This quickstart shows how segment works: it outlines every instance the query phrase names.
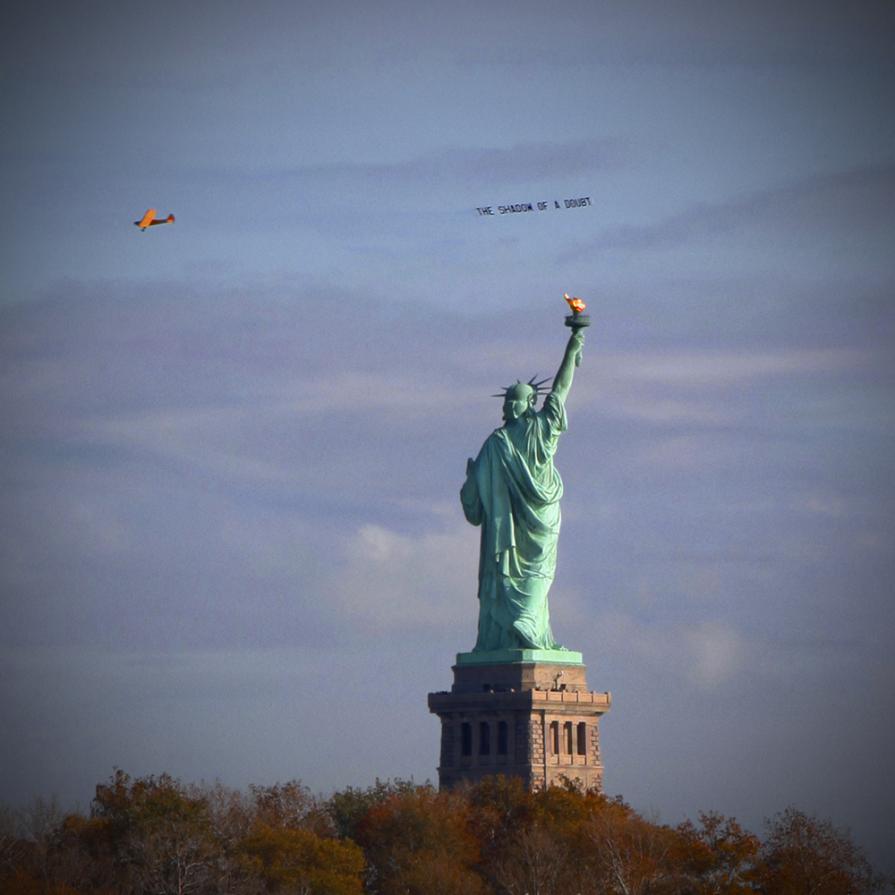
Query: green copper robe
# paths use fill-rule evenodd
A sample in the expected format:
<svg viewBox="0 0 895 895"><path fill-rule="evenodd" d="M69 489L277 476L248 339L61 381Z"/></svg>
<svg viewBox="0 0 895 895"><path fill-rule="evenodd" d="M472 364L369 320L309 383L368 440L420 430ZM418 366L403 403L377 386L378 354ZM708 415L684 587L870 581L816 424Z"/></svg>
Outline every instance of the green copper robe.
<svg viewBox="0 0 895 895"><path fill-rule="evenodd" d="M550 627L547 595L555 574L563 484L552 462L560 433L568 428L563 401L554 393L549 393L541 410L529 413L515 423L496 430L488 437L469 471L460 495L467 521L482 528L479 570L479 613L478 636L474 651L505 649L558 649Z"/></svg>

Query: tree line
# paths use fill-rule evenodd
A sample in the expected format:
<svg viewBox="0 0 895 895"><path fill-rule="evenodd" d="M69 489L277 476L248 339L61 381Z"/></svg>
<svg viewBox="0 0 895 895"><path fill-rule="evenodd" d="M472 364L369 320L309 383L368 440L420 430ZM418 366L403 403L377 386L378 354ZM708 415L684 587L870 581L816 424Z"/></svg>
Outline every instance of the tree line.
<svg viewBox="0 0 895 895"><path fill-rule="evenodd" d="M51 801L36 800L28 811L0 811L0 892L18 895L300 895L747 895L852 895L895 890L894 882L878 876L847 833L791 807L768 820L763 839L731 818L711 811L672 827L643 816L621 799L582 789L574 783L530 793L518 780L499 776L447 791L398 779L318 797L298 781L237 791L219 784L186 784L166 774L135 778L119 770L98 787L88 814L63 812Z"/></svg>

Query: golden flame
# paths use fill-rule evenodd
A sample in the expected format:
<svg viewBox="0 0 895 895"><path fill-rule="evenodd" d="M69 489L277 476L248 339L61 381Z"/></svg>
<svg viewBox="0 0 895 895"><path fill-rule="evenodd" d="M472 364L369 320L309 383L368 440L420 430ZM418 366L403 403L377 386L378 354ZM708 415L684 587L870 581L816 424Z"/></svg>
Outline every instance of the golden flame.
<svg viewBox="0 0 895 895"><path fill-rule="evenodd" d="M564 298L568 303L572 310L577 313L586 310L586 305L585 301L577 297L571 297L566 293L564 293Z"/></svg>

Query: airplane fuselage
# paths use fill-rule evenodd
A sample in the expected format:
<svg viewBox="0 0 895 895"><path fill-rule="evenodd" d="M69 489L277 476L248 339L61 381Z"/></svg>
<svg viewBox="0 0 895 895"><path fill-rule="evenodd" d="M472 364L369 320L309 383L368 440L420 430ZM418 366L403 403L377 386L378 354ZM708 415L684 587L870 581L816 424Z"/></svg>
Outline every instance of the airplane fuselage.
<svg viewBox="0 0 895 895"><path fill-rule="evenodd" d="M155 218L156 213L156 209L149 209L139 221L133 223L140 228L142 233L149 227L157 225L172 223L175 221L174 215L170 214L165 218L161 219Z"/></svg>

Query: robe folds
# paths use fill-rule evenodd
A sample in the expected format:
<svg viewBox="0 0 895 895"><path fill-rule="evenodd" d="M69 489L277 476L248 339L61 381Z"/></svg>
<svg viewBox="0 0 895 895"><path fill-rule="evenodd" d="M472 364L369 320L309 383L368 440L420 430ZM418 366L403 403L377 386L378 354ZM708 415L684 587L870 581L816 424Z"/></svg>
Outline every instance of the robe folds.
<svg viewBox="0 0 895 895"><path fill-rule="evenodd" d="M505 649L557 649L549 623L548 593L555 574L557 545L560 526L560 500L563 490L562 479L552 463L559 436L568 427L564 405L558 396L550 392L541 410L527 415L509 427L498 428L488 437L469 471L460 495L466 519L481 528L479 571L479 614L478 637L474 651Z"/></svg>

